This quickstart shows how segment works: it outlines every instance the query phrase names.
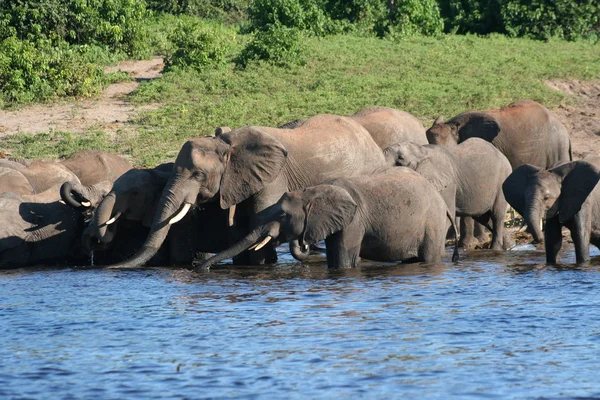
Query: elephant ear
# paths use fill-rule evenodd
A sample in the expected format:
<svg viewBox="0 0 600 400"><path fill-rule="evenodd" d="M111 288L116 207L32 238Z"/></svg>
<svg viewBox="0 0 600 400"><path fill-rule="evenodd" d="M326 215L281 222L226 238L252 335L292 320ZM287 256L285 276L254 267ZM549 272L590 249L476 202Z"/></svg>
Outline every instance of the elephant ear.
<svg viewBox="0 0 600 400"><path fill-rule="evenodd" d="M442 154L432 154L425 157L419 161L415 169L415 170L432 184L439 193L451 185L456 183L455 175L455 171L450 158Z"/></svg>
<svg viewBox="0 0 600 400"><path fill-rule="evenodd" d="M305 224L302 236L304 243L311 244L323 239L343 229L350 224L354 217L358 206L348 192L344 189L338 186L332 185L319 185L312 188L306 189L303 193L305 216Z"/></svg>
<svg viewBox="0 0 600 400"><path fill-rule="evenodd" d="M531 177L542 170L541 168L528 164L523 164L517 168L507 177L502 186L502 189L506 200L520 215L524 215L526 207L526 203L525 190Z"/></svg>
<svg viewBox="0 0 600 400"><path fill-rule="evenodd" d="M457 123L458 122L460 143L471 137L478 137L490 142L492 142L500 132L501 128L498 121L492 116L486 113L478 112L471 112L455 118Z"/></svg>
<svg viewBox="0 0 600 400"><path fill-rule="evenodd" d="M571 171L562 182L558 213L560 223L564 223L573 218L577 212L579 212L583 204L596 186L600 179L600 169L592 164L582 161L577 161Z"/></svg>
<svg viewBox="0 0 600 400"><path fill-rule="evenodd" d="M230 146L228 151L226 165L221 181L220 190L220 206L225 209L237 204L258 192L266 185L275 180L281 171L285 163L287 155L287 150L276 138L256 127L250 127L220 135L218 139L222 140Z"/></svg>

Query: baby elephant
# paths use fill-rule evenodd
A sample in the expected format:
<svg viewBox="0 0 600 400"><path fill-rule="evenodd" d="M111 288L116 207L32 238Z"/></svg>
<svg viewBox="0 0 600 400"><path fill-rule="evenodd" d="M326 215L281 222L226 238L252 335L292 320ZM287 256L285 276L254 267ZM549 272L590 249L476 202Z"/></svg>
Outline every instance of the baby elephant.
<svg viewBox="0 0 600 400"><path fill-rule="evenodd" d="M377 174L333 180L327 183L284 194L278 202L260 213L261 222L257 228L232 247L216 255L199 266L206 269L220 261L234 256L247 249L257 250L265 246L272 238L275 244L296 240L303 246L307 246L325 238L328 267L353 267L358 265L361 257L376 261L409 261L438 262L444 253L446 233L452 218L444 201L432 185L422 176L407 168L389 168ZM458 251L455 245L453 261L458 260Z"/></svg>
<svg viewBox="0 0 600 400"><path fill-rule="evenodd" d="M523 216L525 221L531 229L535 241L542 242L541 220L547 220L544 235L547 263L558 263L558 256L562 243L562 226L566 226L570 231L575 248L576 260L579 263L589 260L589 242L600 248L600 188L597 184L600 180L600 160L596 157L587 157L583 160L568 162L548 170L544 170L528 164L517 167L502 186L508 202Z"/></svg>
<svg viewBox="0 0 600 400"><path fill-rule="evenodd" d="M473 218L487 227L491 218L492 243L491 248L497 250L507 247L507 243L503 243L504 222L507 205L502 189L502 184L511 172L511 166L505 156L489 142L478 138L471 138L451 148L438 145L418 145L407 142L398 143L384 150L388 164L406 166L418 172L434 185L446 201L451 211L454 205L457 216ZM473 225L461 226L461 245L472 248L477 241L473 235Z"/></svg>

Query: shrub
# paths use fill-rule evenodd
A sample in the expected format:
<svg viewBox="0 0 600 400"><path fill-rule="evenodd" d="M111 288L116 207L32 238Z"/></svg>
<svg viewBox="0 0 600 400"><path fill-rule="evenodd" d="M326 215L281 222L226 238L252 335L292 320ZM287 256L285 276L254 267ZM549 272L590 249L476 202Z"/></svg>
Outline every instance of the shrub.
<svg viewBox="0 0 600 400"><path fill-rule="evenodd" d="M72 44L101 44L116 50L122 50L133 56L143 49L142 39L141 22L146 13L145 0L13 0L6 2L0 2L0 39L4 39L14 36L22 40L35 40L46 37L55 40L61 39Z"/></svg>
<svg viewBox="0 0 600 400"><path fill-rule="evenodd" d="M302 41L302 34L300 30L296 28L291 28L277 23L269 25L265 30L256 32L254 37L241 52L235 63L244 69L251 60L264 60L272 64L279 66L287 66L301 64L305 63L303 56L305 50Z"/></svg>
<svg viewBox="0 0 600 400"><path fill-rule="evenodd" d="M104 78L102 69L95 65L86 61L83 55L63 41L55 42L53 47L49 40L40 40L35 43L11 37L0 41L0 103L24 103L49 99L56 96L87 96L98 92L104 84Z"/></svg>
<svg viewBox="0 0 600 400"><path fill-rule="evenodd" d="M238 22L246 19L249 0L147 0L147 4L149 9L175 14L185 14L197 16L203 18L208 18L231 22Z"/></svg>
<svg viewBox="0 0 600 400"><path fill-rule="evenodd" d="M249 16L252 30L266 31L277 25L311 32L316 35L325 35L329 31L331 23L330 19L326 16L323 10L315 0L253 0L249 12Z"/></svg>
<svg viewBox="0 0 600 400"><path fill-rule="evenodd" d="M417 35L434 36L441 34L444 26L443 20L436 0L396 0L389 10L389 32L395 36L413 36Z"/></svg>
<svg viewBox="0 0 600 400"><path fill-rule="evenodd" d="M177 68L191 68L199 71L203 70L206 66L212 65L223 64L225 60L225 55L228 49L229 44L214 30L191 23L179 23L177 27L169 36L169 40L172 42L175 49L170 56L165 59L165 72Z"/></svg>
<svg viewBox="0 0 600 400"><path fill-rule="evenodd" d="M502 15L507 33L512 36L523 36L538 39L547 39L551 37L556 37L561 39L574 40L581 38L598 38L600 34L600 3L596 0L561 0L545 1L505 0L502 9Z"/></svg>
<svg viewBox="0 0 600 400"><path fill-rule="evenodd" d="M501 15L500 4L501 0L439 0L440 10L445 23L445 30L448 32L453 32L461 34L470 33L485 34L493 32L504 32L504 28Z"/></svg>

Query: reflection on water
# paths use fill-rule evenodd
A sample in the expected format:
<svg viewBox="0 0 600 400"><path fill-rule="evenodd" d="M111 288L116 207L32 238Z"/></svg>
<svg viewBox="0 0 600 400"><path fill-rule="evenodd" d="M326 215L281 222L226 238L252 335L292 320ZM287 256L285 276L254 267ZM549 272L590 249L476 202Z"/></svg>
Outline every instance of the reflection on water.
<svg viewBox="0 0 600 400"><path fill-rule="evenodd" d="M501 254L487 250L466 254L458 264L373 264L356 269L328 270L319 256L304 266L285 256L277 266L255 267L221 266L199 273L178 269L112 271L99 269L28 269L0 272L0 398L334 398L469 398L583 398L600 397L600 258L585 266L546 266L541 251L517 251ZM564 260L572 264L575 255L567 249Z"/></svg>

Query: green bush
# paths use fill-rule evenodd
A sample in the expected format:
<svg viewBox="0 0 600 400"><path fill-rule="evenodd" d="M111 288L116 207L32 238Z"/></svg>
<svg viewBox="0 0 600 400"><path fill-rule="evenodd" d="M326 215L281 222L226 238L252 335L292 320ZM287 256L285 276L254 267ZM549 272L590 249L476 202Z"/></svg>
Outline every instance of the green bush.
<svg viewBox="0 0 600 400"><path fill-rule="evenodd" d="M316 35L322 36L329 32L331 25L331 21L326 15L316 0L253 0L249 10L249 17L252 30L266 31L274 26L279 25L290 28L296 28L300 30L308 31Z"/></svg>
<svg viewBox="0 0 600 400"><path fill-rule="evenodd" d="M13 0L0 2L0 39L5 39L15 35L18 39L34 41L45 37L54 40L63 40L72 44L99 44L107 46L114 50L122 50L133 56L143 50L141 23L146 14L145 0Z"/></svg>
<svg viewBox="0 0 600 400"><path fill-rule="evenodd" d="M147 4L149 9L175 14L185 14L197 16L203 18L208 18L231 22L238 22L246 19L249 0L147 0Z"/></svg>
<svg viewBox="0 0 600 400"><path fill-rule="evenodd" d="M239 56L235 59L237 65L244 68L253 60L264 60L274 65L281 66L301 65L306 63L303 56L305 48L302 42L303 34L298 28L291 28L278 23L267 26L266 30L257 31L252 39L241 52Z"/></svg>
<svg viewBox="0 0 600 400"><path fill-rule="evenodd" d="M442 33L444 26L443 20L436 0L396 0L393 7L389 8L388 27L389 34L402 37L419 35L432 36L436 36Z"/></svg>
<svg viewBox="0 0 600 400"><path fill-rule="evenodd" d="M88 96L97 92L102 88L104 81L104 76L101 68L87 61L81 53L63 41L51 44L49 40L40 40L35 43L28 41L20 40L15 37L10 37L0 41L0 102L2 107L7 103L23 103L46 100L56 96Z"/></svg>
<svg viewBox="0 0 600 400"><path fill-rule="evenodd" d="M600 34L600 3L596 0L439 0L440 6L445 22L445 28L446 32L488 34L494 32L537 39L547 39L553 37L569 40L575 40L581 38L597 38Z"/></svg>
<svg viewBox="0 0 600 400"><path fill-rule="evenodd" d="M505 0L502 9L502 15L507 33L512 36L529 37L536 39L548 39L552 37L569 40L576 40L582 38L598 38L600 34L600 3L596 0L555 0L551 1L529 0Z"/></svg>
<svg viewBox="0 0 600 400"><path fill-rule="evenodd" d="M202 71L206 66L222 64L225 62L225 56L229 46L224 37L214 30L191 23L179 23L176 28L169 36L169 40L173 43L174 49L171 55L166 58L165 63L165 72L176 68L190 68Z"/></svg>

